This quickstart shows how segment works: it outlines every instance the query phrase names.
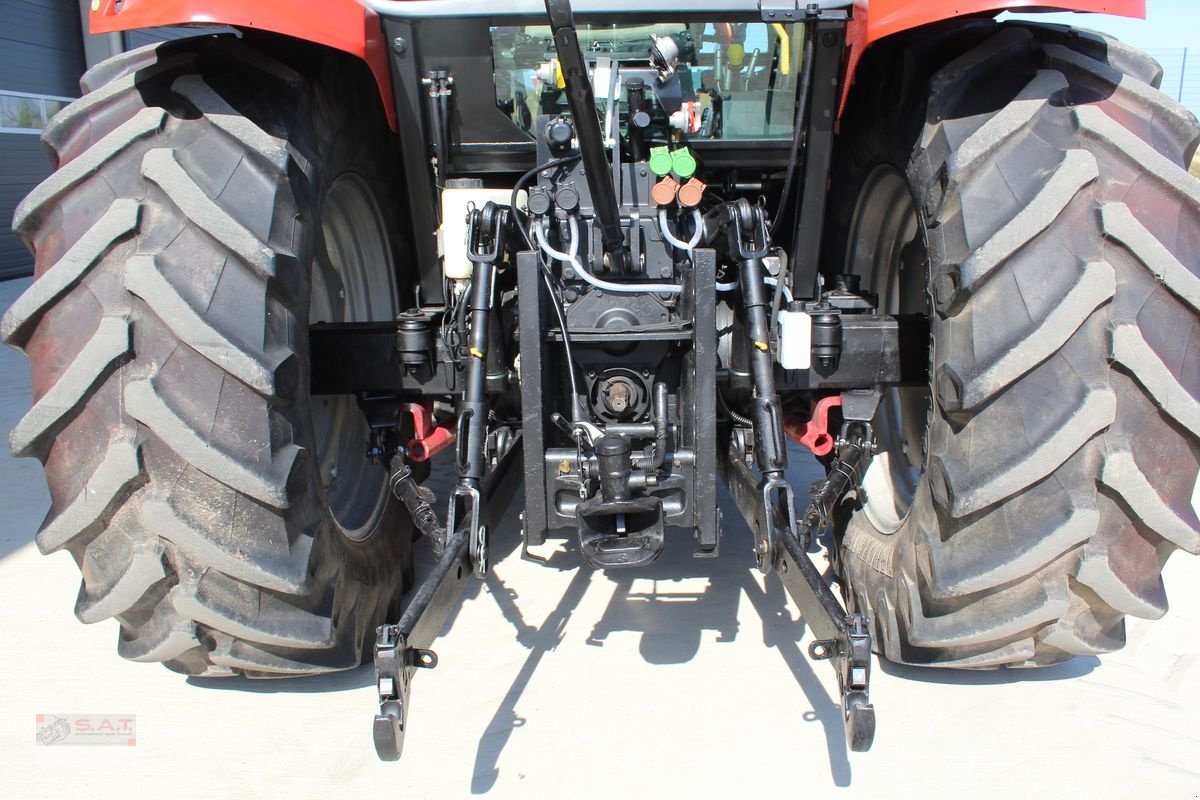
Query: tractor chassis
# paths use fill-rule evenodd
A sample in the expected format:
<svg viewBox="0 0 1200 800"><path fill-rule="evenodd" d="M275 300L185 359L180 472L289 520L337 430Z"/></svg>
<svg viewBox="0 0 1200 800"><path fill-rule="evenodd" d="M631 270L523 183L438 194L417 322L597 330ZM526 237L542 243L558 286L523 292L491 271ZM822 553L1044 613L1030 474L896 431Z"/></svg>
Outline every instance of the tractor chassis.
<svg viewBox="0 0 1200 800"><path fill-rule="evenodd" d="M766 208L742 198L695 215L694 238L681 261L669 251L642 252L639 242L655 239L654 221L633 213L626 224L619 209L650 193L645 162L623 166L615 147L610 177L595 102L568 0L546 0L580 153L564 157L539 138L534 169L515 184L508 206L489 201L467 212L466 256L472 267L458 324L467 338L447 343L421 307L388 325L316 325L310 331L313 394L356 394L373 431L369 457L391 465L391 485L421 531L431 539L439 561L412 593L400 621L378 627L374 658L380 705L373 727L376 750L382 760L397 760L402 752L415 670L437 666L431 645L468 578L487 574L489 542L515 495L518 476L524 480L523 548L543 543L551 530L576 526L581 556L597 569L651 564L663 550L665 526L691 528L698 558L717 555L720 529L714 482L721 475L753 533L759 571L778 574L817 637L808 653L835 666L849 748L866 751L873 741L876 720L869 696L871 641L866 615L848 612L808 554L816 531L830 523L833 509L858 486L875 446L871 424L883 387L924 384L928 333L923 319L879 315L877 298L848 283L824 291L814 272L819 235L801 235L790 281L801 297L813 297L822 332L812 338L813 369L782 370L772 353L780 295L765 288L782 261ZM616 279L591 297L628 291L631 322L613 327L579 312L567 323L544 254L554 255L572 280L583 263L546 245L547 229L577 245L576 210L591 219L590 262ZM801 227L818 219L831 133L812 119L832 119L837 80L802 84L789 170L795 169L804 123L812 136L800 176L804 190L794 212ZM787 476L787 436L798 437L781 401L780 390L824 391L806 427L821 440L829 477L815 485L802 514ZM642 374L641 422L623 418L618 407L598 427L581 405L594 396L575 387L576 362L588 380L603 370ZM845 16L811 9L806 12L805 73L836 75ZM453 445L458 479L449 499L444 528L407 465ZM717 263L736 275L734 359L718 370ZM424 76L434 128L432 164L440 177L450 153L439 125L453 80L441 69ZM518 210L517 190L536 176L530 196L566 185L574 198L553 216L553 203L528 203L528 222ZM508 253L516 274L517 309L506 317L496 278ZM657 322L645 322L640 296L674 294ZM679 281L639 291L620 283L641 271ZM453 397L454 426L433 424L437 398ZM844 423L835 439L820 410L840 403ZM749 398L746 418L724 406L726 389ZM567 404L553 382L561 376L560 345L572 386ZM442 300L436 283L417 292L417 303ZM399 82L400 99L418 97L415 85ZM547 130L559 118L543 116L536 125ZM633 136L629 152L644 158ZM805 112L810 99L824 113Z"/></svg>
<svg viewBox="0 0 1200 800"><path fill-rule="evenodd" d="M812 659L830 661L836 672L848 746L853 751L869 750L875 733L875 713L869 697L871 640L865 615L847 611L809 555L816 532L830 522L831 512L846 494L857 489L873 449L869 422L849 416L872 416L880 394L876 391L847 392L855 396L862 413L848 412L827 479L813 485L807 508L790 525L778 502L765 505L761 482L749 463L747 449L738 445L736 436L720 459L721 477L759 544L755 552L760 571L779 578L817 638L807 649ZM399 621L378 627L373 659L380 707L373 720L373 738L378 757L387 761L399 760L408 726L411 685L417 670L437 667L438 659L431 646L473 574L478 577L487 570L486 539L473 538L470 520L464 520L446 538L434 567L416 586ZM493 537L517 495L518 481L522 473L522 442L515 440L482 484L480 509L481 527Z"/></svg>

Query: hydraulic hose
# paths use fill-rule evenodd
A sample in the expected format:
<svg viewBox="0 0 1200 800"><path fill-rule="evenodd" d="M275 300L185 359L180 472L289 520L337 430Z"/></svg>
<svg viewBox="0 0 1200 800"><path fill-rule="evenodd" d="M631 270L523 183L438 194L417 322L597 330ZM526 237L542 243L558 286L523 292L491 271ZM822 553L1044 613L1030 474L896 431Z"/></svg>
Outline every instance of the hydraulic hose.
<svg viewBox="0 0 1200 800"><path fill-rule="evenodd" d="M564 253L552 247L547 240L545 234L545 223L534 223L534 233L539 245L544 253L552 259L571 265L578 276L591 285L599 289L616 293L633 294L658 293L665 294L682 294L683 286L676 284L654 283L621 283L605 280L592 275L582 264L578 257L578 244L580 237L577 218L573 216L569 219L572 230L568 251Z"/></svg>
<svg viewBox="0 0 1200 800"><path fill-rule="evenodd" d="M572 347L564 312L562 300L555 286L554 281L544 259L539 258L539 269L552 302L552 306L562 334L564 352L572 395L572 421L580 419L579 393ZM561 167L578 160L579 155L571 155L555 159L535 167L522 175L514 185L510 196L510 208L518 230L521 234L530 251L536 252L536 248L525 225L521 221L517 202L520 189L541 171Z"/></svg>
<svg viewBox="0 0 1200 800"><path fill-rule="evenodd" d="M698 209L693 209L694 231L691 238L688 242L684 242L676 237L671 233L667 217L667 212L666 208L660 208L658 214L658 222L660 230L665 240L674 247L687 253L690 260L693 256L693 251L700 242L703 232L703 222L702 217Z"/></svg>
<svg viewBox="0 0 1200 800"><path fill-rule="evenodd" d="M698 209L693 209L693 214L695 229L690 240L685 243L671 232L666 209L662 207L658 214L658 222L660 231L666 241L672 246L687 253L689 258L693 258L694 249L699 244L703 234L702 223L702 217ZM738 284L736 280L725 283L716 283L716 290L720 292L729 292L737 290ZM778 279L765 275L763 283L774 288L779 286ZM790 289L784 284L781 290L789 304L793 299Z"/></svg>

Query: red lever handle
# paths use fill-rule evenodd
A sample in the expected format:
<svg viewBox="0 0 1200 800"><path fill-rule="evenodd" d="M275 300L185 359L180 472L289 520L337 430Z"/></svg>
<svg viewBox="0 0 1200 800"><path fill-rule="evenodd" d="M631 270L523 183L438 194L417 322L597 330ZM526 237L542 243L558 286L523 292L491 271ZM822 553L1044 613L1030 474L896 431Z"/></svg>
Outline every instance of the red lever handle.
<svg viewBox="0 0 1200 800"><path fill-rule="evenodd" d="M831 395L818 401L813 411L812 419L805 421L791 419L785 420L784 429L789 438L810 450L815 456L822 457L832 452L834 445L834 438L829 429L829 414L832 408L842 406L841 395Z"/></svg>

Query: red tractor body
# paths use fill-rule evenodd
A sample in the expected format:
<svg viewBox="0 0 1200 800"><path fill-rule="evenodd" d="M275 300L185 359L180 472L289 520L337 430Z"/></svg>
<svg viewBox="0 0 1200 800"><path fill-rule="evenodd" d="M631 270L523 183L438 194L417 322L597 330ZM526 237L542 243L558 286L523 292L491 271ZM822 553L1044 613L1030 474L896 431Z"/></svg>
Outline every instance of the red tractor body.
<svg viewBox="0 0 1200 800"><path fill-rule="evenodd" d="M376 80L390 125L396 127L395 107L386 55L386 41L376 13L367 4L351 0L258 0L252 3L238 0L99 0L91 5L90 28L92 33L108 33L154 27L188 25L214 25L268 31L324 45L357 56L367 62ZM855 0L853 18L848 30L847 78L843 84L847 95L858 63L866 49L882 38L953 17L1027 9L1072 11L1144 18L1146 9L1146 0L1066 0L1049 5L1027 0L969 0L949 6L937 0Z"/></svg>

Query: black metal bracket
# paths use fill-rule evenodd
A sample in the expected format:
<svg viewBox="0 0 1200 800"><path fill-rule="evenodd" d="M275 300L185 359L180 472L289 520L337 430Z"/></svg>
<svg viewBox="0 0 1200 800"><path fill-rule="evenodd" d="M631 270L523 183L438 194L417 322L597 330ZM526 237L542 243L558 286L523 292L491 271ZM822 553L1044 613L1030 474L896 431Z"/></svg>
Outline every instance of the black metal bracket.
<svg viewBox="0 0 1200 800"><path fill-rule="evenodd" d="M801 0L759 0L758 5L762 20L769 23L781 23L796 22L806 19L817 18L827 20L847 20L849 15L845 9L822 9L817 3L806 3Z"/></svg>
<svg viewBox="0 0 1200 800"><path fill-rule="evenodd" d="M468 314L470 322L463 394L458 403L457 462L458 482L450 498L447 516L447 530L455 530L460 506L467 525L469 556L476 576L483 578L487 573L489 527L484 520L485 502L479 489L485 469L488 414L486 368L488 348L500 345L488 338L488 324L495 301L495 266L504 253L509 210L489 201L480 209L470 210L468 217L467 251L473 266L468 299Z"/></svg>
<svg viewBox="0 0 1200 800"><path fill-rule="evenodd" d="M848 746L854 751L869 750L875 733L875 713L869 697L870 666L872 643L866 615L847 612L807 553L812 534L828 522L834 506L848 491L858 486L873 448L869 426L857 422L839 438L839 451L826 480L814 487L809 505L796 523L791 522L783 505L760 491L760 480L748 463L744 451L731 442L730 450L722 454L723 477L738 507L761 541L767 529L779 544L766 555L766 570L776 572L817 639L810 647L809 655L816 660L831 660L837 673ZM756 553L761 565L764 555Z"/></svg>
<svg viewBox="0 0 1200 800"><path fill-rule="evenodd" d="M415 589L398 623L380 626L377 630L374 658L379 707L373 723L374 744L379 758L386 761L398 760L402 752L410 704L411 683L417 669L431 669L439 663L436 654L429 649L475 568L471 555L471 535L467 525L463 524L454 529L432 570ZM520 481L523 448L515 438L486 479L480 492L482 524L493 530L508 509Z"/></svg>
<svg viewBox="0 0 1200 800"><path fill-rule="evenodd" d="M844 14L839 18L824 11L815 26L816 47L809 127L806 133L804 165L797 228L795 233L790 272L793 293L798 300L819 297L817 285L828 185L841 87L846 21ZM775 224L785 224L783 220L777 220Z"/></svg>

